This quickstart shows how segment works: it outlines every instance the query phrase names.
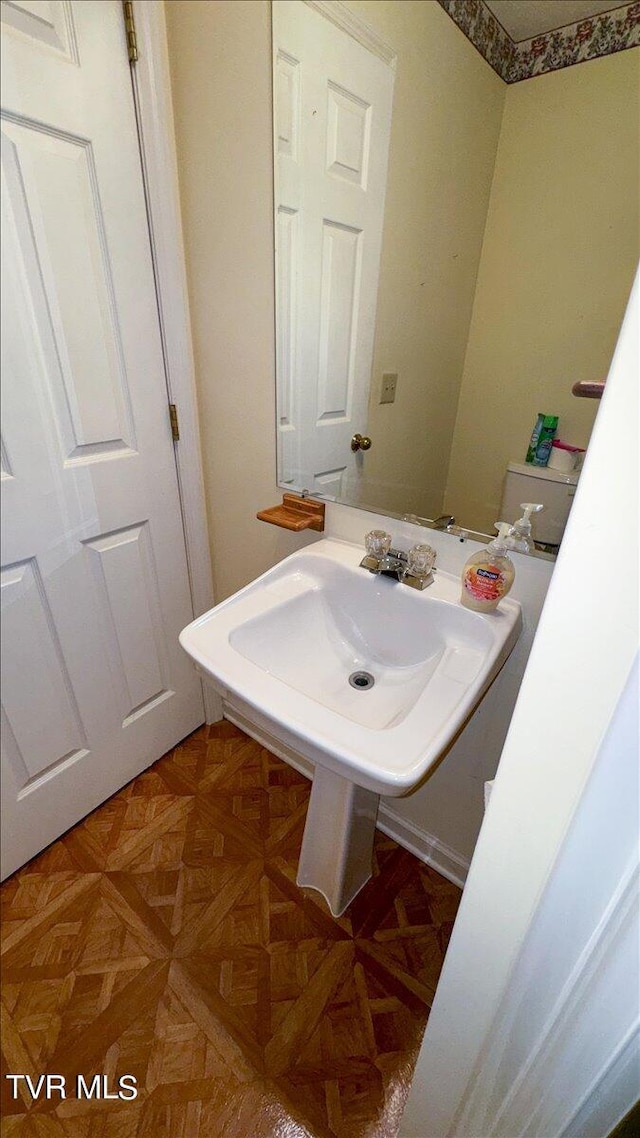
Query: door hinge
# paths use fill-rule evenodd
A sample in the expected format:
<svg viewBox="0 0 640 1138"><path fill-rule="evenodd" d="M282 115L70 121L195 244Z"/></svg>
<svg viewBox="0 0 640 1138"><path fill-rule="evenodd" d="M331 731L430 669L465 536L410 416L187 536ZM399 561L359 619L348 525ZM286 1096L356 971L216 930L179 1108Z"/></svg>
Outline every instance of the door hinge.
<svg viewBox="0 0 640 1138"><path fill-rule="evenodd" d="M179 441L180 437L178 415L177 406L173 403L169 403L169 414L172 436L173 441Z"/></svg>
<svg viewBox="0 0 640 1138"><path fill-rule="evenodd" d="M135 23L132 0L123 0L123 5L125 28L127 45L129 62L134 64L139 58Z"/></svg>

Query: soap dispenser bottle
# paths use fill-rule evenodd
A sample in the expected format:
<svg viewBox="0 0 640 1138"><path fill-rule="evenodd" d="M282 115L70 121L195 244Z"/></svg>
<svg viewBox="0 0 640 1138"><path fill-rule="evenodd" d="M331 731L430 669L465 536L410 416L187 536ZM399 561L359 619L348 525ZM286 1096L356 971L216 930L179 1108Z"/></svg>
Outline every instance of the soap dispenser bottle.
<svg viewBox="0 0 640 1138"><path fill-rule="evenodd" d="M515 522L508 537L507 544L508 548L519 552L530 553L535 551L535 544L532 537L531 515L540 511L544 508L542 504L528 503L520 503L520 507L524 510L523 516Z"/></svg>
<svg viewBox="0 0 640 1138"><path fill-rule="evenodd" d="M499 535L483 549L469 557L465 565L462 574L461 603L467 608L483 613L494 611L502 597L506 596L511 588L515 575L515 569L507 551L508 536L512 528L509 523L500 522L495 524Z"/></svg>

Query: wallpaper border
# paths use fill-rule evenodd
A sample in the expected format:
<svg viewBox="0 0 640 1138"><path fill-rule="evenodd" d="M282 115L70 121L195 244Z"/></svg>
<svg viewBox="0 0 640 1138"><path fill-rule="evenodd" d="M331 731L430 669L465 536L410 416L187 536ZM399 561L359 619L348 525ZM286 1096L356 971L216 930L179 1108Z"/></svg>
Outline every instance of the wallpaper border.
<svg viewBox="0 0 640 1138"><path fill-rule="evenodd" d="M439 4L501 78L507 83L513 83L640 45L640 2L624 4L598 15L516 43L509 36L483 0L438 0Z"/></svg>

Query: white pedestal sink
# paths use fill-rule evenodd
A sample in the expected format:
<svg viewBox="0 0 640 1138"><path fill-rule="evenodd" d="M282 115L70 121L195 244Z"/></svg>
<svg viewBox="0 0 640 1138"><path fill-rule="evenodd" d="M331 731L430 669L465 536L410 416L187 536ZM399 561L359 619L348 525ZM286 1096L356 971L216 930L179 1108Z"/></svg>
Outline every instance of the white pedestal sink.
<svg viewBox="0 0 640 1138"><path fill-rule="evenodd" d="M224 696L241 705L245 719L265 729L282 744L316 765L299 866L298 884L318 889L338 916L370 877L373 841L379 796L406 796L422 782L470 714L512 650L522 625L519 603L504 599L492 614L474 613L460 605L460 580L439 570L432 585L422 593L358 567L364 550L328 538L291 556L184 629L179 641ZM371 687L348 679L364 671L373 679Z"/></svg>
<svg viewBox="0 0 640 1138"><path fill-rule="evenodd" d="M334 915L341 915L371 876L373 845L380 796L339 775L318 764L315 770L298 868L297 885L318 889L326 899Z"/></svg>

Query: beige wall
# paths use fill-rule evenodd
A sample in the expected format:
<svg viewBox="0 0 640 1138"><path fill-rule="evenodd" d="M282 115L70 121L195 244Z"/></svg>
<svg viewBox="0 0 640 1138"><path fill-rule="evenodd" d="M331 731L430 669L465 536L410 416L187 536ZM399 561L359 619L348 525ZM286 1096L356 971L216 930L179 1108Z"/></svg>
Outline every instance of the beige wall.
<svg viewBox="0 0 640 1138"><path fill-rule="evenodd" d="M255 520L256 511L279 501L282 493L276 487L275 428L272 135L271 116L271 36L269 4L264 0L169 0L165 5L171 66L181 198L216 600L222 599L309 540Z"/></svg>
<svg viewBox="0 0 640 1138"><path fill-rule="evenodd" d="M628 186L637 175L637 51L629 51L509 87L473 314L446 498L441 497L455 403L443 397L460 375L472 299L482 201L461 157L448 150L449 130L429 78L438 74L448 85L448 107L485 188L504 87L436 4L391 3L384 0L349 0L401 52L396 121L405 131L416 110L410 88L420 89L431 150L449 155L436 160L423 148L416 163L405 161L402 179L400 156L412 152L406 140L392 144L390 208L415 218L414 240L385 244L373 400L383 369L400 372L397 403L375 408L370 432L385 440L384 472L376 473L376 447L366 456L373 479L389 485L388 468L406 461L419 471L419 488L437 487L433 508L423 508L407 495L401 509L427 514L450 508L460 517L479 513L488 529L495 520L505 462L522 457L537 410L560 410L562 434L574 442L586 437L595 405L571 398L560 408L544 384L555 382L566 394L575 378L601 378L606 372L636 258L637 203L630 210ZM279 500L275 461L270 11L266 0L166 0L184 227L216 593L219 600L307 540L255 521L255 511ZM493 111L483 127L460 71L469 67L477 90L483 85ZM515 409L489 410L488 390L516 384L522 392ZM432 53L421 82L417 60L435 26L447 52ZM428 415L404 414L421 386L434 393ZM606 214L605 240L591 240L589 217ZM549 162L562 164L565 186L549 192ZM419 240L415 200L434 218ZM611 287L613 301L604 307L601 296Z"/></svg>
<svg viewBox="0 0 640 1138"><path fill-rule="evenodd" d="M348 0L348 6L375 28L398 53L395 88L368 430L375 444L365 458L361 501L376 508L435 517L441 510L467 340L506 87L437 3L416 3L411 0ZM379 405L382 372L397 372L399 377L395 404Z"/></svg>
<svg viewBox="0 0 640 1138"><path fill-rule="evenodd" d="M638 107L640 50L634 49L525 81L508 88L468 344L444 506L462 523L490 533L499 514L504 470L509 460L523 461L537 412L560 415L558 436L578 446L587 442L599 404L570 395L575 380L605 380L638 260L639 126Z"/></svg>

